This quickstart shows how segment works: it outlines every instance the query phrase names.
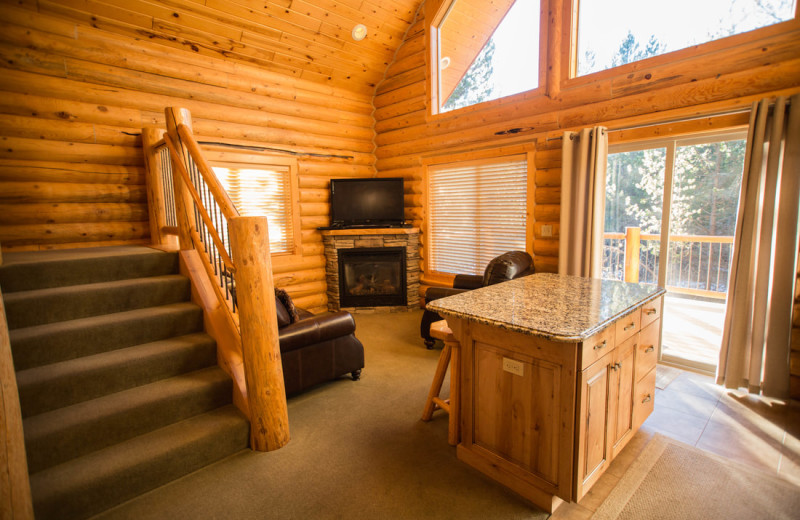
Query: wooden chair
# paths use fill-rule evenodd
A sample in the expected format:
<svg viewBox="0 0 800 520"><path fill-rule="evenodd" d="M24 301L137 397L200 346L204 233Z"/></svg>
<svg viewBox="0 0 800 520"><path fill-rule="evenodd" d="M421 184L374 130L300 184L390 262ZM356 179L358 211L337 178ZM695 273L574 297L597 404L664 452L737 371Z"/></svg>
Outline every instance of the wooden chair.
<svg viewBox="0 0 800 520"><path fill-rule="evenodd" d="M448 443L453 446L457 445L460 439L460 345L444 319L431 324L430 333L432 337L440 339L445 343L440 356L422 416L423 421L430 421L435 410L441 409L449 413ZM448 365L450 366L450 398L446 400L439 397Z"/></svg>

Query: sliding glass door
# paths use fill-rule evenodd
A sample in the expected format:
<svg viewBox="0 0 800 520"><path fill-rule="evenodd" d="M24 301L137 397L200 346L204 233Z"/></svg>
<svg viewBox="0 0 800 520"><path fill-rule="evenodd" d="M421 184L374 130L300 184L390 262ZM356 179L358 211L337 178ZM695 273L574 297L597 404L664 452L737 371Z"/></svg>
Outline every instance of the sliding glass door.
<svg viewBox="0 0 800 520"><path fill-rule="evenodd" d="M724 318L728 279L745 148L745 135L739 132L610 147L608 161L605 222L604 278L657 284L668 289L663 314L662 361L713 373L717 364Z"/></svg>

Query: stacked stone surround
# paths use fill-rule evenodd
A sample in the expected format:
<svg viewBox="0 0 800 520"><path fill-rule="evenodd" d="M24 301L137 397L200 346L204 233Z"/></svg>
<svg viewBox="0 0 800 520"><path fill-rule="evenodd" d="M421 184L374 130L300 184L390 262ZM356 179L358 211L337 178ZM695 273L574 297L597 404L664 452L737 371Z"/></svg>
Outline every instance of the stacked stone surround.
<svg viewBox="0 0 800 520"><path fill-rule="evenodd" d="M344 310L355 312L391 312L412 310L419 307L420 262L419 251L419 228L381 228L379 229L360 229L328 230L322 231L325 257L326 257L326 272L328 307L329 311ZM404 247L406 251L406 306L359 307L355 308L340 307L338 250L343 249L368 248L387 248L390 247Z"/></svg>

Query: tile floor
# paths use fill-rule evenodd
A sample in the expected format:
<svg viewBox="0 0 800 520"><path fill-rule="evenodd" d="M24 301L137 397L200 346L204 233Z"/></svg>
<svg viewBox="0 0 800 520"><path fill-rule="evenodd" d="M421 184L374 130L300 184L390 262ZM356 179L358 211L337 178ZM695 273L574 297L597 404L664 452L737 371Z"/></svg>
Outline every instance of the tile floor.
<svg viewBox="0 0 800 520"><path fill-rule="evenodd" d="M689 372L682 371L664 390L656 390L655 410L639 431L586 496L579 502L562 505L552 516L552 520L588 519L600 505L654 434L659 433L704 450L775 473L800 485L800 406L752 396L743 392L728 390L714 384L713 378Z"/></svg>

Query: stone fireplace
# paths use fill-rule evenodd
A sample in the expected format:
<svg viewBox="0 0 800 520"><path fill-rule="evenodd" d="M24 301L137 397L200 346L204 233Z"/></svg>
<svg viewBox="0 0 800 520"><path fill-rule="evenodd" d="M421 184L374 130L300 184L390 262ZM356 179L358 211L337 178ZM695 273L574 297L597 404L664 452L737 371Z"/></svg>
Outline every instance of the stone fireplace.
<svg viewBox="0 0 800 520"><path fill-rule="evenodd" d="M417 228L382 228L378 229L350 229L322 231L326 261L326 270L328 305L329 310L374 311L380 310L391 311L412 309L419 306L419 233Z"/></svg>

